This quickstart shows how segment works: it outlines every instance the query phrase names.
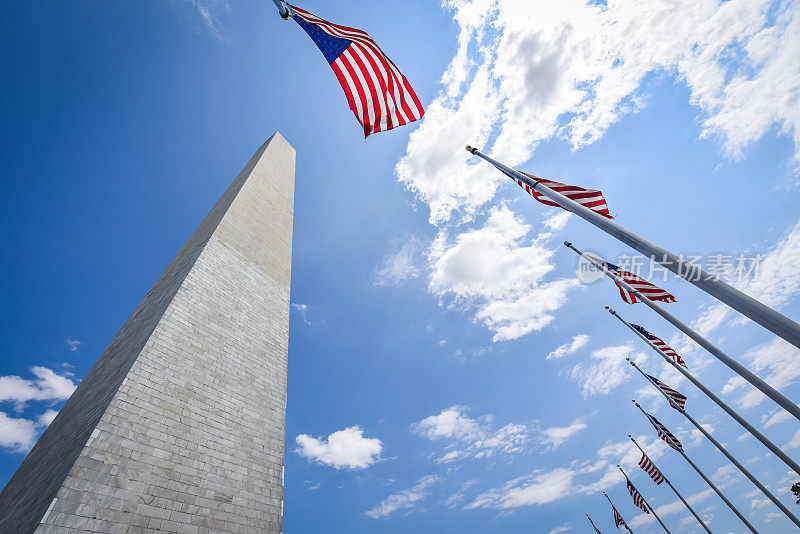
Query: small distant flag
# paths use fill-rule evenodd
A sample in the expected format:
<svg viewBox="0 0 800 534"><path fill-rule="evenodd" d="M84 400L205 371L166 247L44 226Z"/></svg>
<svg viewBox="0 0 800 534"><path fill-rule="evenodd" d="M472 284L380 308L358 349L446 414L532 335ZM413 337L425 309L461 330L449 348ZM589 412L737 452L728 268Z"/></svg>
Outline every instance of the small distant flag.
<svg viewBox="0 0 800 534"><path fill-rule="evenodd" d="M652 478L656 485L659 485L664 482L664 478L658 469L647 456L647 455L643 453L638 465Z"/></svg>
<svg viewBox="0 0 800 534"><path fill-rule="evenodd" d="M627 488L633 499L634 504L642 510L647 514L650 513L649 509L642 496L631 482L626 475Z"/></svg>
<svg viewBox="0 0 800 534"><path fill-rule="evenodd" d="M591 518L588 514L586 514L588 519L590 522L596 534L602 534L601 532L596 526Z"/></svg>
<svg viewBox="0 0 800 534"><path fill-rule="evenodd" d="M619 529L620 526L624 526L627 531L632 534L632 530L627 525L622 517L613 505L612 506L615 524L615 526Z"/></svg>
<svg viewBox="0 0 800 534"><path fill-rule="evenodd" d="M523 172L526 176L559 193L593 211L610 219L613 219L609 211L606 201L602 192L598 190L587 189L579 187L539 178ZM523 188L538 201L549 206L564 208L521 181L517 180L518 185Z"/></svg>
<svg viewBox="0 0 800 534"><path fill-rule="evenodd" d="M649 299L655 301L672 302L676 302L676 297L664 290L648 282L636 275L627 271L622 270L617 266L608 262L603 262L607 270L624 281ZM631 305L640 301L636 296L625 289L615 280L615 283L619 289L622 299L627 303Z"/></svg>
<svg viewBox="0 0 800 534"><path fill-rule="evenodd" d="M678 364L686 368L688 368L680 356L670 347L664 343L661 339L651 333L641 326L631 323L631 326L639 332L663 353L674 360Z"/></svg>
<svg viewBox="0 0 800 534"><path fill-rule="evenodd" d="M365 138L376 132L388 130L421 119L424 114L424 110L410 83L370 36L364 31L331 23L293 5L289 5L291 15L315 42L333 70L347 97L350 108L363 127Z"/></svg>
<svg viewBox="0 0 800 534"><path fill-rule="evenodd" d="M647 378L666 395L671 406L677 410L682 411L684 410L687 397L663 383L656 378L646 373Z"/></svg>
<svg viewBox="0 0 800 534"><path fill-rule="evenodd" d="M652 415L645 413L651 423L657 431L659 437L664 441L672 448L677 451L683 452L682 443L663 425L654 417Z"/></svg>

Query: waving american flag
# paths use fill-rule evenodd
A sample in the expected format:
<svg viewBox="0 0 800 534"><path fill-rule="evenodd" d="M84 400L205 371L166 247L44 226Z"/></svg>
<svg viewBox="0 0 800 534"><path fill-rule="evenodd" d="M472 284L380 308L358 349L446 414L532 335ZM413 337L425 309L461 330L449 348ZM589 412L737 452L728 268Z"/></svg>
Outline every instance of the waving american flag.
<svg viewBox="0 0 800 534"><path fill-rule="evenodd" d="M522 173L545 186L565 196L591 210L610 219L613 218L610 213L605 199L603 193L598 190L586 189L581 187L569 185L536 177L527 173ZM521 181L517 180L518 185L523 188L537 200L545 205L564 208Z"/></svg>
<svg viewBox="0 0 800 534"><path fill-rule="evenodd" d="M659 485L664 482L664 477L659 470L651 460L643 453L638 465L652 478L656 485Z"/></svg>
<svg viewBox="0 0 800 534"><path fill-rule="evenodd" d="M683 450L681 442L663 425L654 417L652 415L645 413L651 423L657 431L658 436L672 448L677 451L682 452Z"/></svg>
<svg viewBox="0 0 800 534"><path fill-rule="evenodd" d="M671 406L677 410L682 411L684 410L687 398L686 396L671 388L656 378L646 373L646 377L658 388L665 394Z"/></svg>
<svg viewBox="0 0 800 534"><path fill-rule="evenodd" d="M686 368L687 368L685 361L670 347L667 345L659 338L642 327L631 323L631 325L635 330L641 334L661 351L662 353L671 358L678 364Z"/></svg>
<svg viewBox="0 0 800 534"><path fill-rule="evenodd" d="M642 510L647 514L651 513L650 512L648 506L641 495L626 475L627 488L632 497L634 504Z"/></svg>
<svg viewBox="0 0 800 534"><path fill-rule="evenodd" d="M648 282L636 275L627 271L622 270L617 266L608 262L603 262L607 270L616 277L622 280L646 297L650 300L655 301L672 302L676 302L676 297L664 290ZM625 289L620 283L615 280L615 283L619 289L622 299L627 303L631 305L640 301L636 296Z"/></svg>
<svg viewBox="0 0 800 534"><path fill-rule="evenodd" d="M370 36L364 31L328 22L303 9L290 5L292 17L307 33L317 45L334 72L346 95L350 108L363 127L365 138L375 132L388 130L420 119L424 114L424 110L410 83Z"/></svg>
<svg viewBox="0 0 800 534"><path fill-rule="evenodd" d="M613 505L612 506L615 524L615 526L619 529L620 526L623 526L628 532L632 534L632 530L627 525L622 517Z"/></svg>

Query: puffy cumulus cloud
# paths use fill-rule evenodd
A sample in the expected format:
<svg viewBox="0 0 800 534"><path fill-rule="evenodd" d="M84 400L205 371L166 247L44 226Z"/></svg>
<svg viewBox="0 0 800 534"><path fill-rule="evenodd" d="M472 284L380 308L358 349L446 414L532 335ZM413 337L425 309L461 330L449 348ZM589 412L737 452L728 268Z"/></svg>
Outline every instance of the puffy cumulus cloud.
<svg viewBox="0 0 800 534"><path fill-rule="evenodd" d="M771 307L778 308L786 304L800 292L800 271L796 267L800 261L800 220L792 229L787 232L763 258L760 263L755 277L734 284L743 292ZM730 307L720 303L716 303L706 309L694 323L695 328L703 335L707 335L721 325L730 316ZM745 322L745 318L740 317L737 322L741 324Z"/></svg>
<svg viewBox="0 0 800 534"><path fill-rule="evenodd" d="M747 367L760 376L771 385L777 389L781 389L793 384L800 375L800 351L780 338L776 338L771 341L761 345L744 354L743 359L748 363ZM760 391L748 386L747 382L739 376L729 380L723 388L722 393L728 395L737 391L744 387L744 393L737 396L735 402L744 409L756 406L766 398ZM777 414L776 418L779 422L783 418Z"/></svg>
<svg viewBox="0 0 800 534"><path fill-rule="evenodd" d="M413 486L397 493L391 495L366 512L364 513L369 517L375 519L385 517L399 510L407 510L412 508L429 495L431 486L438 482L439 478L435 476L426 476L421 479Z"/></svg>
<svg viewBox="0 0 800 534"><path fill-rule="evenodd" d="M396 286L410 279L418 278L422 272L420 268L422 245L417 237L411 236L402 242L398 249L384 257L380 265L373 274L373 285L378 287L385 286Z"/></svg>
<svg viewBox="0 0 800 534"><path fill-rule="evenodd" d="M588 343L590 336L585 334L578 334L569 342L558 347L553 351L547 355L546 359L558 359L574 353Z"/></svg>
<svg viewBox="0 0 800 534"><path fill-rule="evenodd" d="M542 431L542 441L554 449L560 446L573 436L588 427L583 418L578 418L569 425L565 427L553 427L547 428Z"/></svg>
<svg viewBox="0 0 800 534"><path fill-rule="evenodd" d="M21 404L30 401L55 401L68 399L77 386L68 376L58 374L49 368L36 366L30 369L36 379L32 380L13 375L0 376L0 401L9 401Z"/></svg>
<svg viewBox="0 0 800 534"><path fill-rule="evenodd" d="M317 438L304 434L297 436L296 441L298 448L294 451L300 455L323 464L332 466L337 469L345 468L356 469L366 468L377 461L382 449L381 441L376 438L364 438L362 429L356 425L330 434L327 439Z"/></svg>
<svg viewBox="0 0 800 534"><path fill-rule="evenodd" d="M58 414L58 410L46 410L45 412L38 416L37 421L38 425L46 427L49 426Z"/></svg>
<svg viewBox="0 0 800 534"><path fill-rule="evenodd" d="M456 211L469 216L493 197L499 175L487 165L471 165L462 147L466 143L491 144L486 150L512 166L528 160L538 143L556 135L578 148L596 141L623 116L642 108L641 83L649 73L668 74L688 86L691 104L697 107L704 135L717 137L727 157L739 158L747 146L774 128L793 140L800 160L800 10L797 0L676 0L588 2L581 0L445 0L442 5L451 11L459 28L458 47L442 79L442 90L430 105L420 127L410 137L406 154L395 167L399 179L429 204L433 224L444 222Z"/></svg>
<svg viewBox="0 0 800 534"><path fill-rule="evenodd" d="M440 463L448 463L468 457L482 458L491 456L497 453L515 453L523 450L523 445L529 440L529 428L524 424L510 423L498 429L494 424L494 416L487 415L474 419L467 415L468 407L458 405L446 409L438 414L427 417L411 426L412 432L433 441L446 441L445 453L436 460Z"/></svg>
<svg viewBox="0 0 800 534"><path fill-rule="evenodd" d="M619 346L612 346L599 349L592 352L588 361L575 365L569 372L569 377L574 381L582 385L582 393L585 398L591 395L607 395L630 379L630 365L624 358L629 358L638 364L647 360L648 356L641 352L636 352L631 343Z"/></svg>
<svg viewBox="0 0 800 534"><path fill-rule="evenodd" d="M494 341L515 339L535 330L541 330L554 319L553 313L565 303L567 292L579 284L576 279L560 279L548 281L544 278L555 268L551 261L554 252L543 245L547 238L540 236L527 245L523 241L530 231L530 225L523 223L506 205L492 210L486 223L482 228L461 233L449 244L445 232L440 233L432 246L429 259L431 266L429 290L441 298L452 297L454 306L476 307L475 318L494 331Z"/></svg>
<svg viewBox="0 0 800 534"><path fill-rule="evenodd" d="M32 421L22 418L14 418L10 417L4 413L0 411L0 446L14 452L24 453L30 450L35 442L37 434L37 425Z"/></svg>

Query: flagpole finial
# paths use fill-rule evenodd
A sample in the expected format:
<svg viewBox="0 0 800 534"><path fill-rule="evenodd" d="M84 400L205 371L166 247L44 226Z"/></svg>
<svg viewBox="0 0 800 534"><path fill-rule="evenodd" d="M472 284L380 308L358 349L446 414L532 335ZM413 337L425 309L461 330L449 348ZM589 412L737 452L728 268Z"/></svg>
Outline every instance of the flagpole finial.
<svg viewBox="0 0 800 534"><path fill-rule="evenodd" d="M465 149L470 153L474 155L475 155L478 149L473 147L470 145L466 145Z"/></svg>
<svg viewBox="0 0 800 534"><path fill-rule="evenodd" d="M610 306L606 305L605 304L605 309L608 310L610 310Z"/></svg>
<svg viewBox="0 0 800 534"><path fill-rule="evenodd" d="M289 20L291 13L285 4L284 0L273 0L279 11L280 16L285 20Z"/></svg>
<svg viewBox="0 0 800 534"><path fill-rule="evenodd" d="M563 244L568 247L572 247L572 243L568 241L564 241L564 243Z"/></svg>

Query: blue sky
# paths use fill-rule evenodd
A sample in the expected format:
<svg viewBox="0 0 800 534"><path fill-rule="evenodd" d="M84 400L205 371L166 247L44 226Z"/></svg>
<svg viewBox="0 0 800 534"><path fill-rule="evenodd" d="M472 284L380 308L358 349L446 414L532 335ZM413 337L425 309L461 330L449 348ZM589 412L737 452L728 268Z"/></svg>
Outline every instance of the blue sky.
<svg viewBox="0 0 800 534"><path fill-rule="evenodd" d="M794 1L561 2L472 0L390 2L312 1L301 6L330 20L368 30L412 82L428 113L419 124L364 138L331 71L308 37L294 23L281 21L270 1L176 0L162 3L11 1L0 20L0 45L6 68L0 84L3 265L0 374L0 477L3 483L198 223L260 144L277 129L298 149L286 453L285 532L587 532L586 512L604 532L614 529L604 489L637 532L660 532L659 526L636 513L614 464L621 463L673 532L699 531L667 487L655 486L637 466L630 432L717 532L745 532L743 525L663 443L629 402L635 396L685 443L688 453L763 532L791 532L791 524L623 363L626 356L689 397L687 409L794 510L788 469L603 311L605 303L661 337L681 354L693 372L791 455L800 458L800 427L645 307L624 304L609 281L583 285L575 279L576 256L559 244L565 239L614 261L632 251L582 221L535 202L486 164L470 159L462 147L469 142L520 168L544 177L603 190L618 222L679 254L761 257L756 275L735 281L742 289L796 319L800 317L800 193L800 5ZM671 277L660 284L680 299L668 308L793 399L800 400L800 353L686 283Z"/></svg>

